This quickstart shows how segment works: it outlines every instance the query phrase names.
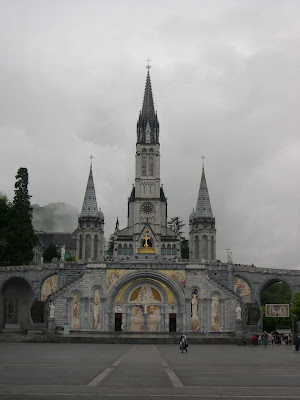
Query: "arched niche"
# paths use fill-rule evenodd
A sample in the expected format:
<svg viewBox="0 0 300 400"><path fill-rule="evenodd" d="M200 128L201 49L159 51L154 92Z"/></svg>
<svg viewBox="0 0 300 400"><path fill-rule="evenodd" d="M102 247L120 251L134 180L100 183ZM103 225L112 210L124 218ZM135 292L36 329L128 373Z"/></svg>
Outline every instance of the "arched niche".
<svg viewBox="0 0 300 400"><path fill-rule="evenodd" d="M25 329L27 328L30 322L29 319L32 300L33 296L33 292L30 285L26 280L22 278L15 277L7 280L2 286L0 293L0 327L4 328Z"/></svg>
<svg viewBox="0 0 300 400"><path fill-rule="evenodd" d="M251 290L249 284L242 278L238 276L235 276L234 279L234 291L237 295L241 297L242 301L245 303L251 303Z"/></svg>

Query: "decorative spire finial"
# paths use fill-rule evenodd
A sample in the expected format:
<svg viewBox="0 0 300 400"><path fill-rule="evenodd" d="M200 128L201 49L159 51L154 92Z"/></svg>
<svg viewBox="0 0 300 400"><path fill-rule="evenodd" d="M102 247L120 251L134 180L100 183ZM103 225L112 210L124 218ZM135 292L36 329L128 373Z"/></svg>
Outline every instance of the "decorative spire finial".
<svg viewBox="0 0 300 400"><path fill-rule="evenodd" d="M151 68L150 63L149 65L150 61L151 61L149 58L149 56L147 60L146 60L148 63L148 65L145 67L148 69L148 73L150 68Z"/></svg>
<svg viewBox="0 0 300 400"><path fill-rule="evenodd" d="M202 158L202 169L204 169L204 162L205 156L204 155L200 158Z"/></svg>
<svg viewBox="0 0 300 400"><path fill-rule="evenodd" d="M89 158L91 159L90 166L92 169L92 159L95 158L91 155Z"/></svg>

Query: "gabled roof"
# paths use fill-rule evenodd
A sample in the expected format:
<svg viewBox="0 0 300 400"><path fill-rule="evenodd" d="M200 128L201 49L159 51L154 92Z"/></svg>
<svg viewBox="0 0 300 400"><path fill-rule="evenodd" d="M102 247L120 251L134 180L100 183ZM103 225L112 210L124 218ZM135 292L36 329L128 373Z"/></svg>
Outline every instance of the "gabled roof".
<svg viewBox="0 0 300 400"><path fill-rule="evenodd" d="M155 241L156 239L157 241L156 236L154 232L151 227L151 226L147 221L141 231L140 236L139 234L139 239L141 239L143 234L144 234L145 229L149 229L150 230L152 234L155 239Z"/></svg>
<svg viewBox="0 0 300 400"><path fill-rule="evenodd" d="M54 232L50 233L42 232L37 232L37 235L41 244L44 248L47 248L50 244L54 244L56 247L60 247L64 245L65 245L67 249L76 249L76 245L77 241L76 236L77 232L76 230L72 233L68 233Z"/></svg>

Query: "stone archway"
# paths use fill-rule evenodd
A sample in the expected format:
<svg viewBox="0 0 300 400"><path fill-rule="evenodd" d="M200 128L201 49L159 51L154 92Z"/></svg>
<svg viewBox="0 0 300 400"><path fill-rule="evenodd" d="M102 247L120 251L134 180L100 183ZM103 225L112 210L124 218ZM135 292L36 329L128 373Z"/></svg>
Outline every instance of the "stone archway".
<svg viewBox="0 0 300 400"><path fill-rule="evenodd" d="M25 279L19 278L11 278L2 285L0 296L0 327L7 329L26 329L30 322L30 310L33 293L31 288L29 284Z"/></svg>
<svg viewBox="0 0 300 400"><path fill-rule="evenodd" d="M289 310L292 299L292 290L289 284L283 279L273 278L262 283L260 290L260 302L262 311L262 317L263 329L269 332L279 330L293 329Z"/></svg>
<svg viewBox="0 0 300 400"><path fill-rule="evenodd" d="M119 281L112 289L107 299L107 308L109 317L108 328L112 330L116 319L115 310L117 306L122 310L122 324L125 330L132 332L169 332L170 312L174 320L174 310L176 310L176 315L177 321L172 321L179 331L184 328L183 312L184 308L184 301L183 294L173 281L165 276L156 272L144 272L137 274L129 274Z"/></svg>

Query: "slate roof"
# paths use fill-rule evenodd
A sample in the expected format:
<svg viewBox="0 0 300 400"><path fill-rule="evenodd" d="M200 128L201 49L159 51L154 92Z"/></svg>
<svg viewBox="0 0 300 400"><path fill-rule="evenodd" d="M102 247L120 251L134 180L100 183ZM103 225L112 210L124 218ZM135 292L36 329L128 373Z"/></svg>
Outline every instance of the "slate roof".
<svg viewBox="0 0 300 400"><path fill-rule="evenodd" d="M202 173L200 185L197 202L196 209L196 210L191 213L190 218L195 218L204 217L213 218L213 216L209 195L206 180L204 168L204 166L203 165L202 172Z"/></svg>
<svg viewBox="0 0 300 400"><path fill-rule="evenodd" d="M100 210L98 211L96 196L93 178L92 167L93 166L90 166L90 170L84 199L82 208L80 216L80 218L87 217L96 217L100 218L101 221L104 221L104 216L102 212Z"/></svg>
<svg viewBox="0 0 300 400"><path fill-rule="evenodd" d="M47 248L50 244L54 244L55 246L60 247L64 245L69 249L76 249L76 240L77 230L73 231L75 232L70 233L66 233L54 232L50 233L42 232L37 232L38 237L40 242L43 247L43 248Z"/></svg>

